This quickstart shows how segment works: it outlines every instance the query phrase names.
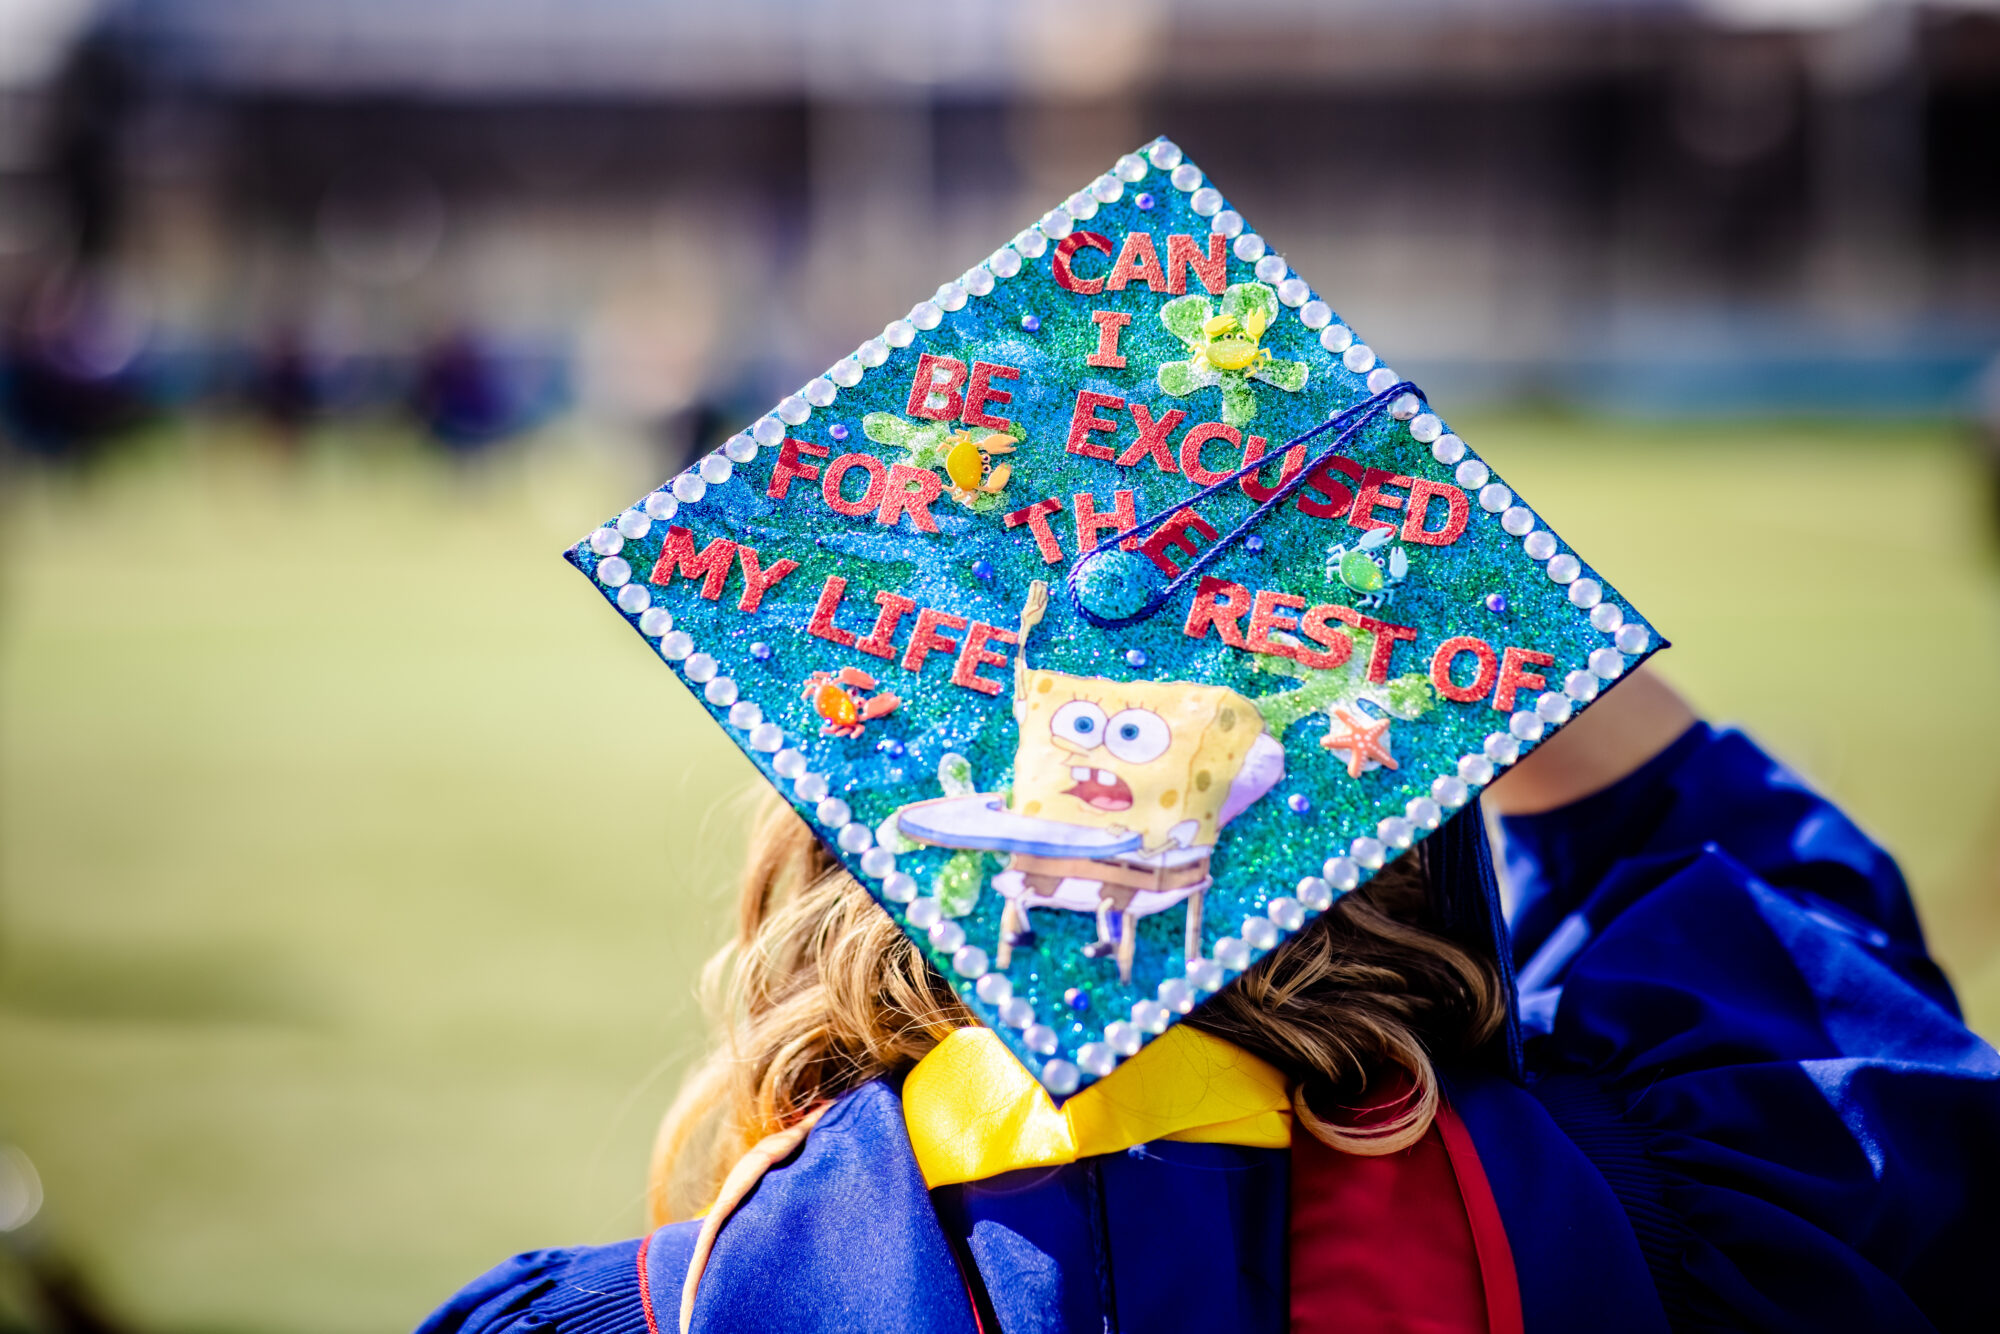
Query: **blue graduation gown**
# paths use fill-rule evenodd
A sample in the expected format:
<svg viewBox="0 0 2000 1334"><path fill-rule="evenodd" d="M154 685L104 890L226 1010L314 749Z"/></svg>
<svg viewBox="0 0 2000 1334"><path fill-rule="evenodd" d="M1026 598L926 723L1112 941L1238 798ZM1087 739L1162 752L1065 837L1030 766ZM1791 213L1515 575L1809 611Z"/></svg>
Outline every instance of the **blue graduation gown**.
<svg viewBox="0 0 2000 1334"><path fill-rule="evenodd" d="M1573 807L1504 824L1527 1071L1525 1084L1485 1070L1446 1071L1449 1098L1469 1132L1504 1224L1527 1330L1947 1330L1992 1328L2000 1301L1985 1290L1984 1265L2000 1244L2000 1056L1964 1028L1949 988L1926 954L1906 888L1892 861L1833 807L1741 736L1697 726L1639 772ZM910 1149L895 1088L878 1081L830 1111L794 1159L772 1172L725 1227L699 1289L694 1328L732 1331L1051 1330L1282 1330L1285 1326L1286 1151L1175 1143L926 1193ZM423 1334L672 1330L696 1225L680 1223L620 1246L530 1253L478 1279L426 1322Z"/></svg>

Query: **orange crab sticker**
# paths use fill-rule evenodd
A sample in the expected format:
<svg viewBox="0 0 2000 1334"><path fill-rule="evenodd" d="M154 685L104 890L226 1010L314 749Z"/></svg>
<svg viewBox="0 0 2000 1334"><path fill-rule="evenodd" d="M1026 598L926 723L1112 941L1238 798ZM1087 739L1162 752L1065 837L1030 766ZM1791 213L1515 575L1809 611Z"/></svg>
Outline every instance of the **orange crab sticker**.
<svg viewBox="0 0 2000 1334"><path fill-rule="evenodd" d="M815 671L806 683L802 692L822 720L822 736L861 737L867 723L893 714L903 702L893 692L879 691L877 679L861 669L849 666L835 672Z"/></svg>

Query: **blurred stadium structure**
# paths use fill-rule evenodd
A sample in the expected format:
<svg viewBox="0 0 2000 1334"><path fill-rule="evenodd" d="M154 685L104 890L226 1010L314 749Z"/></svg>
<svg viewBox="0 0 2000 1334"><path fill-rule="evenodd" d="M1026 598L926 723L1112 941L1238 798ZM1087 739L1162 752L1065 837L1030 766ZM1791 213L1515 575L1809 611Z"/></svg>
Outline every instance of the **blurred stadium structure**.
<svg viewBox="0 0 2000 1334"><path fill-rule="evenodd" d="M1052 0L733 0L725 5L618 0L0 0L0 308L6 322L8 421L28 445L62 452L156 406L232 398L291 428L321 413L413 406L444 444L471 449L569 405L645 433L673 463L804 379L1153 132L1175 136L1359 328L1446 402L1521 399L1638 413L1849 412L1932 415L1974 412L2000 330L2000 13L1993 0L1398 0L1104 0L1086 9Z"/></svg>

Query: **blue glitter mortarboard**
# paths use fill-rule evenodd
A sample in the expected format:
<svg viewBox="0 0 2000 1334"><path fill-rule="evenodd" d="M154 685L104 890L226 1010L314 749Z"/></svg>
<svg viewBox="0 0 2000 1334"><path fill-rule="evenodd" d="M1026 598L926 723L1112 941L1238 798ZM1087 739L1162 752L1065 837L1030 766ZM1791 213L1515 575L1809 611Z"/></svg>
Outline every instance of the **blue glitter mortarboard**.
<svg viewBox="0 0 2000 1334"><path fill-rule="evenodd" d="M973 1007L1059 1100L1094 1081L1472 801L1477 792L1661 644L1651 627L1546 526L1242 219L1171 142L1159 140L1102 175L689 470L582 540L567 554L658 652Z"/></svg>

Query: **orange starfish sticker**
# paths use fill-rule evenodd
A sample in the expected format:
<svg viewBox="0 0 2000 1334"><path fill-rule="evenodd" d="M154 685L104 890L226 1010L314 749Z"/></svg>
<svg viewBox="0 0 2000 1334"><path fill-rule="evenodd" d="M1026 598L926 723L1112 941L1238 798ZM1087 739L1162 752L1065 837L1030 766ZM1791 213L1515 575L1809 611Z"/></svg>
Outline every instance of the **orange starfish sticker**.
<svg viewBox="0 0 2000 1334"><path fill-rule="evenodd" d="M1374 723L1363 717L1357 717L1343 708L1337 707L1330 711L1330 730L1320 741L1322 747L1331 751L1346 751L1349 777L1357 778L1361 776L1368 761L1372 760L1391 770L1399 768L1386 743L1386 735L1390 726L1389 718Z"/></svg>

